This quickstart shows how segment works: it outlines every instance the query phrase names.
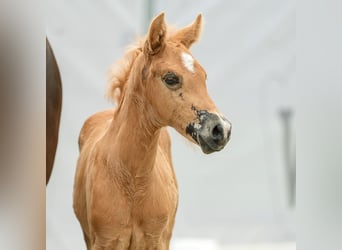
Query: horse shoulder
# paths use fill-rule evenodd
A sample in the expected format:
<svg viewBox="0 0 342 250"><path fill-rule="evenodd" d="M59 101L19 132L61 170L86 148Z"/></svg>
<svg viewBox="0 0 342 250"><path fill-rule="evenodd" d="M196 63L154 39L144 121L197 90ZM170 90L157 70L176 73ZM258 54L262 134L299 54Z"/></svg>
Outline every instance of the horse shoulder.
<svg viewBox="0 0 342 250"><path fill-rule="evenodd" d="M74 185L74 200L73 204L74 210L82 226L83 230L88 231L85 233L89 233L88 215L87 206L88 199L90 188L89 184L93 174L95 170L92 165L94 161L92 160L96 155L96 150L94 150L94 146L104 132L108 126L109 122L112 118L115 110L107 110L105 111L99 112L89 117L84 123L79 136L79 146L80 154L78 159L75 178Z"/></svg>
<svg viewBox="0 0 342 250"><path fill-rule="evenodd" d="M114 113L114 110L106 110L94 114L87 119L84 123L80 132L78 143L79 143L79 147L80 151L87 140L91 137L95 137L103 131L109 123L113 117Z"/></svg>

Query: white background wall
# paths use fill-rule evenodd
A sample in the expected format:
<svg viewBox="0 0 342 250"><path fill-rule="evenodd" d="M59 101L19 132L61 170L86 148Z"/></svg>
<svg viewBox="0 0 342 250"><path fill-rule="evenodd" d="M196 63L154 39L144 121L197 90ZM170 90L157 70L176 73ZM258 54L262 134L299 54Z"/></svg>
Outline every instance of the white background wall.
<svg viewBox="0 0 342 250"><path fill-rule="evenodd" d="M154 14L165 11L167 22L181 27L192 22L199 12L204 13L205 23L201 40L192 49L194 55L208 73L208 91L217 105L233 124L232 140L222 152L204 156L199 148L188 143L171 128L174 163L180 191L180 201L174 233L174 240L181 238L209 238L223 244L278 242L295 241L294 218L294 209L290 209L287 202L286 178L283 157L282 123L279 114L280 109L288 107L294 110L295 62L295 0L276 0L204 1L177 0L173 1L155 1ZM85 119L93 113L112 106L104 97L106 85L106 71L111 64L120 58L126 45L146 31L146 1L127 0L123 1L48 0L47 33L59 64L63 83L63 106L60 131L60 137L54 170L47 191L47 249L84 249L81 230L72 209L72 196L73 180L78 153L77 140L79 131Z"/></svg>

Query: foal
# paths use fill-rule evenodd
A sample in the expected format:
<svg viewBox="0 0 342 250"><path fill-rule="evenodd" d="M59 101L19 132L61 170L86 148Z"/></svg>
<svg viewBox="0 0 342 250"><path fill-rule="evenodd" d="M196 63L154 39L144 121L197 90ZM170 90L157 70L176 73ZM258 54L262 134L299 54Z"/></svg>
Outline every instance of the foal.
<svg viewBox="0 0 342 250"><path fill-rule="evenodd" d="M109 91L109 96L114 97L117 90L121 93L117 95L118 107L114 110L100 112L87 119L80 133L79 142L80 151L74 185L74 210L83 230L88 250L107 249L151 249L164 250L168 249L174 223L178 200L178 189L171 158L170 139L166 126L171 126L191 141L199 145L204 153L211 153L223 149L229 139L231 126L227 119L221 115L208 95L205 84L206 74L203 68L193 57L189 51L190 46L199 39L201 28L201 15L190 25L173 33L167 32L163 12L152 21L146 39L138 46L130 50L112 73Z"/></svg>

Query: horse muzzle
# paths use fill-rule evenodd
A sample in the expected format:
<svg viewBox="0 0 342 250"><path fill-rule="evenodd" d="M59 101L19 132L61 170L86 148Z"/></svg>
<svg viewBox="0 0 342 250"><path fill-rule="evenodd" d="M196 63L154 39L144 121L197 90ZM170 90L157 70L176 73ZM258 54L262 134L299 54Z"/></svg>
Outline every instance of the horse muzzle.
<svg viewBox="0 0 342 250"><path fill-rule="evenodd" d="M209 154L218 151L222 150L228 142L230 138L232 127L231 123L224 117L220 115L201 110L202 111L198 111L198 122L192 123L187 127L187 133L191 135L194 140L198 143L204 153Z"/></svg>

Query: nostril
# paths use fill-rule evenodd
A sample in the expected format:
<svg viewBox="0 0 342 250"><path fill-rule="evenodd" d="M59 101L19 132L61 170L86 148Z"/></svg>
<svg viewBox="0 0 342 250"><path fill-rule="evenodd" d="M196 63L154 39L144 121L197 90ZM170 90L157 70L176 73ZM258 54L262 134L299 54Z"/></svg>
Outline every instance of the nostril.
<svg viewBox="0 0 342 250"><path fill-rule="evenodd" d="M224 135L224 130L221 124L217 124L213 129L212 132L212 136L214 140L219 141L223 139Z"/></svg>

